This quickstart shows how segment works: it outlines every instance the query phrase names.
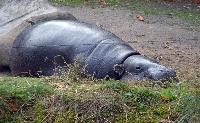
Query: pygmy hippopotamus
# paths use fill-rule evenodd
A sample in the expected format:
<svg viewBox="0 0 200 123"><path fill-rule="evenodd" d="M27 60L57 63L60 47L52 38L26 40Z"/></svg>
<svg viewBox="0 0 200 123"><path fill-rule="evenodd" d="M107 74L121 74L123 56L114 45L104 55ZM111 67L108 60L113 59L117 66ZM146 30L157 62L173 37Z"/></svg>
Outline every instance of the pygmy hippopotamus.
<svg viewBox="0 0 200 123"><path fill-rule="evenodd" d="M83 65L87 73L91 75L96 78L100 79L104 78L108 76L113 79L120 80L162 80L172 78L176 76L176 72L174 70L161 65L157 62L140 54L140 53L135 50L127 43L122 40L112 33L101 28L95 25L85 23L77 21L65 20L51 20L53 21L48 21L37 24L26 29L17 37L13 44L11 52L10 62L10 66L12 73L16 75L27 74L34 76L42 75L49 76L54 74L54 70L56 66L66 66L66 64L70 64L75 62L77 59Z"/></svg>

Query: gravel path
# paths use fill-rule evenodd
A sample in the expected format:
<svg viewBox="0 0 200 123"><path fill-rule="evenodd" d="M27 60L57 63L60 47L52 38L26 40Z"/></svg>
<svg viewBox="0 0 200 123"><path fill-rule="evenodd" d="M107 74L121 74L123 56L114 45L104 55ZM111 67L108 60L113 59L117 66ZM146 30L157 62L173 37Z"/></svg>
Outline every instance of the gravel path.
<svg viewBox="0 0 200 123"><path fill-rule="evenodd" d="M125 8L119 8L115 9L111 8L97 8L93 9L88 7L59 7L62 9L72 14L80 20L86 22L96 24L112 32L121 38L125 41L129 42L133 47L143 54L157 59L163 64L169 66L176 69L178 73L179 78L182 80L200 80L200 28L196 26L196 30L187 29L185 24L183 20L171 18L165 15L161 16L157 16L153 15L151 16L145 17L145 21L139 21L136 17L139 13L132 11L128 10Z"/></svg>

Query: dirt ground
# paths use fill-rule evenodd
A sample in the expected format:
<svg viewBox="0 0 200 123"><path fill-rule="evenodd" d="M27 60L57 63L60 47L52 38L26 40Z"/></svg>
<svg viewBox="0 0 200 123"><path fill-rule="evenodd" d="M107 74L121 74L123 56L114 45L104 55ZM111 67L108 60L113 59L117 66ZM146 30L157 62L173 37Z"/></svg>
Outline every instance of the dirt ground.
<svg viewBox="0 0 200 123"><path fill-rule="evenodd" d="M135 17L140 14L136 12L128 10L125 8L96 8L94 9L86 7L70 8L72 7L62 7L62 9L66 10L82 21L96 24L112 32L122 39L127 42L141 53L147 56L155 58L159 60L163 64L170 67L175 68L180 79L181 80L200 80L200 28L193 30L186 28L184 21L179 19L175 19L168 17L164 16L157 16L153 15L151 16L145 17L145 21L140 21Z"/></svg>
<svg viewBox="0 0 200 123"><path fill-rule="evenodd" d="M200 27L196 27L194 31L190 28L186 27L184 20L172 18L168 16L164 15L163 16L159 15L159 16L154 15L144 16L146 21L139 21L136 17L140 13L133 11L129 10L125 8L95 8L95 9L88 7L61 7L61 9L65 10L72 14L81 21L96 24L112 32L122 39L127 42L141 53L147 56L155 58L159 60L161 64L171 67L175 69L180 80L199 81L200 79Z"/></svg>

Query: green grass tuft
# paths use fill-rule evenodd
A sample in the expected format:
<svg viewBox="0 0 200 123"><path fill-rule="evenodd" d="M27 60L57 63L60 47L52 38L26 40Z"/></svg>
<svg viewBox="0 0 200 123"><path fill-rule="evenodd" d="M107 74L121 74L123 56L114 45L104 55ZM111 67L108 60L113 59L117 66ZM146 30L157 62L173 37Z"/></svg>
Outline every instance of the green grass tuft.
<svg viewBox="0 0 200 123"><path fill-rule="evenodd" d="M56 5L66 5L64 6L71 5L77 5L75 6L80 5L85 3L85 0L49 0Z"/></svg>
<svg viewBox="0 0 200 123"><path fill-rule="evenodd" d="M21 101L25 101L29 100L33 97L41 95L40 96L46 95L52 93L53 93L53 88L49 85L48 84L43 82L39 79L29 78L11 77L6 77L2 79L1 77L0 82L0 92L1 98L6 99L11 99L9 98L16 99L17 99Z"/></svg>
<svg viewBox="0 0 200 123"><path fill-rule="evenodd" d="M69 65L70 70L65 71L62 76L57 76L37 78L15 77L0 77L0 122L53 122L57 123L68 122L158 122L165 119L172 121L199 121L198 117L200 114L199 108L200 94L198 88L192 88L185 82L178 84L170 84L166 87L159 86L159 82L157 86L150 84L152 82L141 82L127 83L122 81L108 80L93 80L87 76L83 77L84 73L77 70L80 67L76 65ZM77 79L74 79L74 75Z"/></svg>

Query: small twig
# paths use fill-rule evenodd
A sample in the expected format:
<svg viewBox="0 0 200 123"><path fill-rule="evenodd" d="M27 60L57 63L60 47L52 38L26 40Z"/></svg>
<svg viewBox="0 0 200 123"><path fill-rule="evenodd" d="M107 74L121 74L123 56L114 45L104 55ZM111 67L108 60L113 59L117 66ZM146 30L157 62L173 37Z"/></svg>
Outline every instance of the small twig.
<svg viewBox="0 0 200 123"><path fill-rule="evenodd" d="M43 123L44 121L51 113L49 111L48 113L42 121Z"/></svg>

